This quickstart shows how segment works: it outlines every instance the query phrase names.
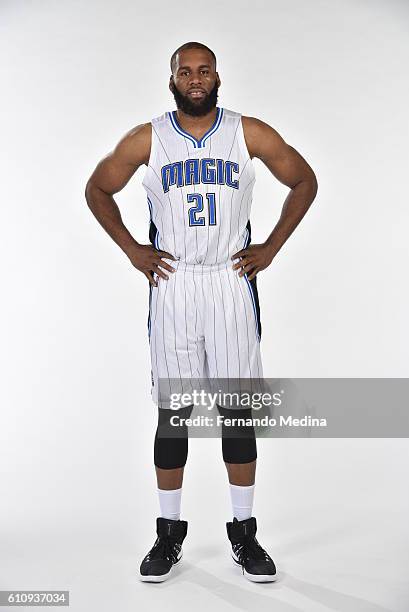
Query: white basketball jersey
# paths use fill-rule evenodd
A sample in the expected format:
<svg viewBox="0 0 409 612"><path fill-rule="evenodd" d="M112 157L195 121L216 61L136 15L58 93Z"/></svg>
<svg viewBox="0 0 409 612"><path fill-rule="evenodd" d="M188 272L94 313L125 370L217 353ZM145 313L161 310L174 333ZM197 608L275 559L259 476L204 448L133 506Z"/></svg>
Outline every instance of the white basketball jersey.
<svg viewBox="0 0 409 612"><path fill-rule="evenodd" d="M234 253L248 246L251 240L250 213L255 172L245 141L240 113L218 107L214 124L199 141L178 125L176 110L152 119L152 140L150 158L142 184L147 192L150 215L149 239L158 249L167 251L186 264L210 265L227 263Z"/></svg>

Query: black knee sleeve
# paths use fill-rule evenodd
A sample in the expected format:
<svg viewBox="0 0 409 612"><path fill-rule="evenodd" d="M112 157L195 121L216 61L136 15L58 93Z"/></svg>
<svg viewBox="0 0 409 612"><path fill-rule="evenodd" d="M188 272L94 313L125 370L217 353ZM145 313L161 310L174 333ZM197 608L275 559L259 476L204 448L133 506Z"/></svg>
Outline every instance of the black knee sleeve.
<svg viewBox="0 0 409 612"><path fill-rule="evenodd" d="M170 418L176 413L185 419L189 417L194 406L187 406L176 411L168 409L158 409L158 424L155 435L154 446L154 462L155 466L161 469L174 469L184 467L186 463L188 454L188 430L186 425L178 426L176 431L170 423Z"/></svg>
<svg viewBox="0 0 409 612"><path fill-rule="evenodd" d="M222 424L222 449L223 459L226 463L241 464L252 462L257 459L257 448L255 432L253 425L232 425L230 426ZM229 409L224 409L218 406L219 413L226 418L234 418L247 419L252 417L252 413L251 409L241 409L237 410Z"/></svg>

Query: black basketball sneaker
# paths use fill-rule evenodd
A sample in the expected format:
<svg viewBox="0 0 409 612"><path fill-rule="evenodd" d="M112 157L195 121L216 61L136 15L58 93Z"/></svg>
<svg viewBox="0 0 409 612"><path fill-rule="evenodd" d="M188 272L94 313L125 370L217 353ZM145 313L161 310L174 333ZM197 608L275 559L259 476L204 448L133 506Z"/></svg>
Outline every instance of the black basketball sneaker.
<svg viewBox="0 0 409 612"><path fill-rule="evenodd" d="M182 544L187 532L187 522L180 520L174 520L157 517L157 538L153 546L142 562L140 568L140 580L150 582L163 582L169 577L173 566L181 560L182 556Z"/></svg>
<svg viewBox="0 0 409 612"><path fill-rule="evenodd" d="M271 558L258 542L255 536L257 529L256 517L252 517L246 520L238 521L235 516L232 522L226 523L227 532L232 548L232 557L235 564L242 567L243 575L252 582L270 582L275 581L277 576L275 564Z"/></svg>

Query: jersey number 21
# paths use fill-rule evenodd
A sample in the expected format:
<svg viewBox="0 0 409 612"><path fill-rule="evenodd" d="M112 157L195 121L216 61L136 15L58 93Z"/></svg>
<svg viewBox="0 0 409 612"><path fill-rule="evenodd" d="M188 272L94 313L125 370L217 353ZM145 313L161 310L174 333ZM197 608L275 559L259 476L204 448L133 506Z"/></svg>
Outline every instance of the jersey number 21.
<svg viewBox="0 0 409 612"><path fill-rule="evenodd" d="M204 211L204 203L202 194L196 193L187 194L187 199L188 203L195 203L195 205L189 208L188 212L189 222L189 226L203 226L206 224L204 216L197 217L196 215ZM216 214L215 193L207 193L206 195L208 212L208 225L216 225Z"/></svg>

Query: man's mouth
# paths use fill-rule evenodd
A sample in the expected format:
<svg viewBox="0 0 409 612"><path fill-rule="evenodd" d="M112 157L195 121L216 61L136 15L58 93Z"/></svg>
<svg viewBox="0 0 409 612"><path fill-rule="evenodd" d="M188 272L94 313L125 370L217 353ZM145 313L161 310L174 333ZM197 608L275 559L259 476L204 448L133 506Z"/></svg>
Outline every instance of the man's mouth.
<svg viewBox="0 0 409 612"><path fill-rule="evenodd" d="M191 90L187 93L193 98L196 99L200 99L204 97L206 95L204 91L202 90Z"/></svg>

